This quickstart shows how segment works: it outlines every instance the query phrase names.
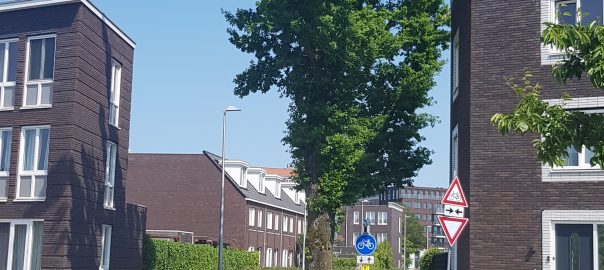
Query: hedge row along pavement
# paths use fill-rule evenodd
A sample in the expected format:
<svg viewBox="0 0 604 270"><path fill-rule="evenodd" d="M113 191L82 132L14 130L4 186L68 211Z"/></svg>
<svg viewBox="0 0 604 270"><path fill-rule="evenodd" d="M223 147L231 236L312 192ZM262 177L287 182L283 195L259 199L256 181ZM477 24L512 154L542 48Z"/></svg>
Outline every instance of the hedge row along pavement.
<svg viewBox="0 0 604 270"><path fill-rule="evenodd" d="M217 269L218 249L208 245L198 245L177 243L160 240L152 240L146 237L144 243L143 260L144 270L212 270ZM254 270L259 269L259 256L257 252L250 252L227 248L224 254L224 270Z"/></svg>

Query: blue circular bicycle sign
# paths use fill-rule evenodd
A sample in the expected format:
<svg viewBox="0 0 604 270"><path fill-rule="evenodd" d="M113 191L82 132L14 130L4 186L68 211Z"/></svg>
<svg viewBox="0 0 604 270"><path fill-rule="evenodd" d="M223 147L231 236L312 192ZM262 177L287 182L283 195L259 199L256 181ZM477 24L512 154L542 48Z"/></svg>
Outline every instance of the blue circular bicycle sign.
<svg viewBox="0 0 604 270"><path fill-rule="evenodd" d="M373 254L377 247L376 241L374 237L369 234L364 234L360 235L356 240L355 245L356 250L359 254L367 256Z"/></svg>

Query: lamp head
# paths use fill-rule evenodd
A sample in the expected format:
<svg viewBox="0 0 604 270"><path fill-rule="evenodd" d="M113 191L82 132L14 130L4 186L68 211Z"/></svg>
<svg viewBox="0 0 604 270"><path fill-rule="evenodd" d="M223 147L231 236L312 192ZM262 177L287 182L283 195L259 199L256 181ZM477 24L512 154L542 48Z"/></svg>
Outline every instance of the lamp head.
<svg viewBox="0 0 604 270"><path fill-rule="evenodd" d="M234 106L230 105L225 109L225 112L229 112L240 111L242 110Z"/></svg>

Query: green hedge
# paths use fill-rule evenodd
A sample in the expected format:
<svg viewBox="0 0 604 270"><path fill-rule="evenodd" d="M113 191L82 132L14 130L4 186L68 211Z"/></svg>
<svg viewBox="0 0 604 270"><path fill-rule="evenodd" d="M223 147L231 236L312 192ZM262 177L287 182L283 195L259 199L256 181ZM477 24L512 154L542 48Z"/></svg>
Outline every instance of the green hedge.
<svg viewBox="0 0 604 270"><path fill-rule="evenodd" d="M218 253L217 249L208 245L198 245L177 243L160 240L152 240L147 237L144 242L143 261L145 270L210 270L217 269ZM250 252L228 248L224 250L224 270L241 270L258 269L259 261L259 257L257 252Z"/></svg>

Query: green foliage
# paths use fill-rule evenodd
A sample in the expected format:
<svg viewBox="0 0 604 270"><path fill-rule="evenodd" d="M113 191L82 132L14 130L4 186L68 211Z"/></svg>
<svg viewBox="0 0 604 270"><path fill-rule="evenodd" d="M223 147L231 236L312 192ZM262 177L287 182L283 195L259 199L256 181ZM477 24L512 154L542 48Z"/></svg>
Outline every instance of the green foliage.
<svg viewBox="0 0 604 270"><path fill-rule="evenodd" d="M525 71L522 79L523 83L516 84L513 79L508 79L508 84L516 93L519 97L519 102L514 111L508 114L495 114L490 120L502 134L513 133L517 134L534 133L541 134L542 139L535 139L533 143L539 160L550 165L563 165L567 154L567 148L573 146L578 150L584 145L595 153L589 162L593 165L597 164L604 168L604 117L600 114L588 114L577 111L565 111L560 104L549 104L542 101L540 96L541 84L530 82L531 74ZM604 85L604 27L593 22L587 25L562 25L547 23L541 37L542 42L546 45L553 46L562 52L564 56L563 60L553 66L552 73L559 82L565 83L569 80L580 79L586 74L594 86L603 89ZM570 99L569 95L564 95L561 99Z"/></svg>
<svg viewBox="0 0 604 270"><path fill-rule="evenodd" d="M356 269L356 259L354 258L342 258L334 257L333 262L333 270L349 270Z"/></svg>
<svg viewBox="0 0 604 270"><path fill-rule="evenodd" d="M378 269L391 269L393 264L393 262L392 251L390 242L386 241L382 241L384 242L379 243L376 250L374 254L375 258L375 267Z"/></svg>
<svg viewBox="0 0 604 270"><path fill-rule="evenodd" d="M407 219L407 233L406 235L408 243L407 248L409 249L410 247L420 249L426 245L425 241L426 241L424 232L424 228L421 224L415 217L416 216L412 216Z"/></svg>
<svg viewBox="0 0 604 270"><path fill-rule="evenodd" d="M431 248L427 250L421 258L420 261L420 269L425 270L431 270L432 268L432 259L434 256L435 255L442 253L442 250L441 250L437 248Z"/></svg>
<svg viewBox="0 0 604 270"><path fill-rule="evenodd" d="M410 184L418 169L429 162L430 151L417 144L425 139L419 134L419 130L434 123L434 117L416 111L433 103L427 92L435 85L433 77L444 64L439 59L449 40L448 23L449 11L443 0L394 1L328 0L295 1L289 0L259 0L255 9L239 9L234 12L223 12L232 28L228 29L231 43L243 52L253 54L255 58L247 69L235 77L235 94L241 97L257 92L266 92L272 89L279 91L282 97L290 99L288 131L283 141L289 145L296 171L298 187L307 191L310 211L317 213L333 213L343 205L352 203L363 195L373 194L378 190L392 184L399 186Z"/></svg>
<svg viewBox="0 0 604 270"><path fill-rule="evenodd" d="M177 243L160 240L152 240L146 237L144 244L144 270L195 270L216 269L218 258L218 250L212 246L206 245L198 245ZM258 269L259 261L259 257L257 252L250 252L226 248L224 255L224 269L239 270Z"/></svg>

